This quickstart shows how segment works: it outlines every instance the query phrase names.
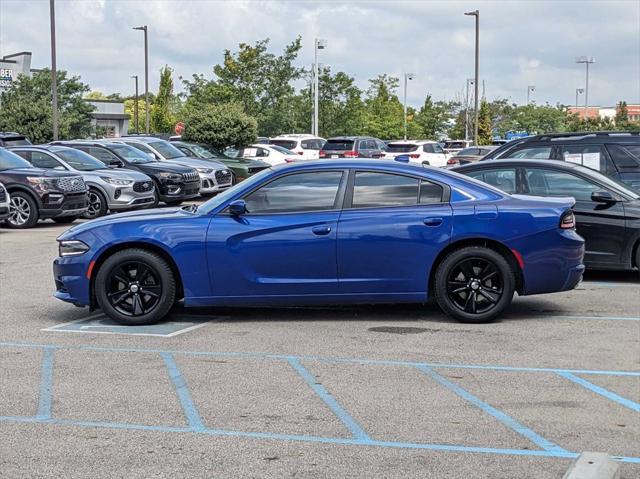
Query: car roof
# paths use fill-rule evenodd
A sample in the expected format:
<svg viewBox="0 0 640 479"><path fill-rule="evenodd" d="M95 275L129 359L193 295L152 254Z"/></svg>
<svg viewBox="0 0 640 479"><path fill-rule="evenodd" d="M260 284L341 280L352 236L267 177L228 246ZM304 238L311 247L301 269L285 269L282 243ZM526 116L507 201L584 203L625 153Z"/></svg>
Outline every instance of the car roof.
<svg viewBox="0 0 640 479"><path fill-rule="evenodd" d="M550 166L567 170L579 168L586 168L581 165L575 163L558 160L513 158L511 159L498 159L489 161L472 163L465 165L457 166L451 169L457 171L462 171L476 169L485 169L494 168L502 166L509 166L513 165L520 166Z"/></svg>
<svg viewBox="0 0 640 479"><path fill-rule="evenodd" d="M432 140L413 140L410 139L406 140L392 140L387 142L388 145L397 144L414 144L418 145L425 144L436 144L439 142Z"/></svg>
<svg viewBox="0 0 640 479"><path fill-rule="evenodd" d="M349 140L351 141L359 139L377 139L371 136L335 136L337 137L332 137L327 140L327 141L336 140Z"/></svg>
<svg viewBox="0 0 640 479"><path fill-rule="evenodd" d="M8 131L0 131L0 138L4 139L7 138L26 138L26 136L16 132Z"/></svg>

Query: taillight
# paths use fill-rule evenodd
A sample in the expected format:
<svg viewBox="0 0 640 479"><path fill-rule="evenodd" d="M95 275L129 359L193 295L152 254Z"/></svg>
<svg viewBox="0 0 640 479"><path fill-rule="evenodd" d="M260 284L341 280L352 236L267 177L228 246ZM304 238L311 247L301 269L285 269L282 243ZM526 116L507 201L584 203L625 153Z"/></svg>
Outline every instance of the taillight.
<svg viewBox="0 0 640 479"><path fill-rule="evenodd" d="M409 154L410 158L416 159L420 158L420 154L410 154L410 156Z"/></svg>
<svg viewBox="0 0 640 479"><path fill-rule="evenodd" d="M569 210L563 214L560 221L560 225L559 225L561 229L575 229L576 225L575 218L573 211Z"/></svg>
<svg viewBox="0 0 640 479"><path fill-rule="evenodd" d="M300 155L303 155L305 153L302 151L297 153Z"/></svg>
<svg viewBox="0 0 640 479"><path fill-rule="evenodd" d="M326 152L324 150L320 150L319 153L319 157L321 158L326 157Z"/></svg>
<svg viewBox="0 0 640 479"><path fill-rule="evenodd" d="M358 152L354 151L345 151L342 155L346 158L354 158L358 157Z"/></svg>
<svg viewBox="0 0 640 479"><path fill-rule="evenodd" d="M452 159L448 159L447 161L447 165L454 165L458 163L458 160Z"/></svg>
<svg viewBox="0 0 640 479"><path fill-rule="evenodd" d="M296 158L285 158L285 162L288 163L292 163L296 161L298 159Z"/></svg>

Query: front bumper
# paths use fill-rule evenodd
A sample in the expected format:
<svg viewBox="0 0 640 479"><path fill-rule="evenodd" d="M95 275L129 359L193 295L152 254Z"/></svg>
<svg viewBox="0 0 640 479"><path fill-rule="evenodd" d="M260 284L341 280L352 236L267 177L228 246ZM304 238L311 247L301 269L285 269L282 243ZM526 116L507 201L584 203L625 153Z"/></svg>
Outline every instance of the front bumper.
<svg viewBox="0 0 640 479"><path fill-rule="evenodd" d="M220 192L225 190L232 186L233 175L229 169L226 174L222 174L222 170L221 170L210 173L199 173L201 180L201 185L200 194L210 194Z"/></svg>
<svg viewBox="0 0 640 479"><path fill-rule="evenodd" d="M125 210L148 206L153 204L155 200L155 188L153 183L150 179L149 181L139 181L130 186L125 187L113 185L108 185L107 189L108 197L108 206L110 210Z"/></svg>
<svg viewBox="0 0 640 479"><path fill-rule="evenodd" d="M159 199L162 201L177 201L186 200L198 197L200 193L201 184L200 180L186 183L173 181L162 183L159 189Z"/></svg>
<svg viewBox="0 0 640 479"><path fill-rule="evenodd" d="M64 195L61 201L54 200L56 193L55 193L45 195L39 213L41 219L68 216L80 216L86 212L88 208L88 198L86 193L68 193Z"/></svg>
<svg viewBox="0 0 640 479"><path fill-rule="evenodd" d="M57 257L53 263L53 272L56 289L54 297L63 301L79 306L88 306L90 303L90 282L86 275L88 269L88 265L83 257L85 255L77 257Z"/></svg>

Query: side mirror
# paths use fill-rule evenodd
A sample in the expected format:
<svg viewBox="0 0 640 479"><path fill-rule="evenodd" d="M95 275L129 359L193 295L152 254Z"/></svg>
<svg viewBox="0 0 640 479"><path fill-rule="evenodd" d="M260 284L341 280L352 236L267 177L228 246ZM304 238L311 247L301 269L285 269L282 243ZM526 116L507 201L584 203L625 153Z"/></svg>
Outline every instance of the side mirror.
<svg viewBox="0 0 640 479"><path fill-rule="evenodd" d="M108 163L108 167L111 168L119 168L124 167L124 163L122 161L118 160L112 160Z"/></svg>
<svg viewBox="0 0 640 479"><path fill-rule="evenodd" d="M592 192L591 196L591 200L598 203L614 203L617 201L609 191L603 190L601 191L596 191Z"/></svg>
<svg viewBox="0 0 640 479"><path fill-rule="evenodd" d="M230 214L234 216L240 216L246 213L247 212L245 200L236 200L232 202L228 205L228 206Z"/></svg>

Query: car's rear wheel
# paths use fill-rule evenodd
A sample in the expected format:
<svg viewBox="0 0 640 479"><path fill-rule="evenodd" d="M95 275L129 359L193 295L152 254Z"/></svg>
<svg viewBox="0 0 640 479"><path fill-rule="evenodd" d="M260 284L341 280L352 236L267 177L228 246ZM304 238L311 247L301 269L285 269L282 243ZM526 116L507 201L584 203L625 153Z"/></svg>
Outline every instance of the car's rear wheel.
<svg viewBox="0 0 640 479"><path fill-rule="evenodd" d="M163 319L174 304L176 292L175 278L171 269L165 260L156 254L146 250L136 248L123 250L115 253L105 261L98 271L95 282L95 292L98 305L109 317L120 323L130 325L140 325L154 323Z"/></svg>
<svg viewBox="0 0 640 479"><path fill-rule="evenodd" d="M11 228L19 229L30 228L37 224L39 217L39 211L36 203L30 195L21 191L11 192L10 205L10 212L9 216L6 220L6 225Z"/></svg>
<svg viewBox="0 0 640 479"><path fill-rule="evenodd" d="M94 188L90 188L88 194L88 208L86 212L83 217L87 219L92 219L97 218L103 216L107 213L107 203L106 199L102 193Z"/></svg>
<svg viewBox="0 0 640 479"><path fill-rule="evenodd" d="M508 307L512 300L515 288L515 277L512 267L505 257L496 251L488 248L476 246L462 248L451 253L438 265L435 275L435 295L440 308L448 315L462 322L471 323L481 323L493 321Z"/></svg>

